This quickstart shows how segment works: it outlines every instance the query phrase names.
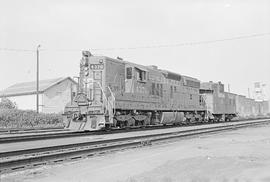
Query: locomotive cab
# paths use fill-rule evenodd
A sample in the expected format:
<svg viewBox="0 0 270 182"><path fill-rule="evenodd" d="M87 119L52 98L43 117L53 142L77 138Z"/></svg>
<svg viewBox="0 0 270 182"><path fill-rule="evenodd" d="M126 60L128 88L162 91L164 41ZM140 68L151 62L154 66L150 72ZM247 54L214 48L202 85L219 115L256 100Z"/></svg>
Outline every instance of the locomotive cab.
<svg viewBox="0 0 270 182"><path fill-rule="evenodd" d="M113 94L110 88L106 89L104 85L105 69L105 60L101 58L92 56L90 52L86 51L83 51L83 57L80 64L80 74L77 94L73 101L65 107L64 116L64 120L66 127L72 130L99 130L111 125L113 122L113 118L114 98ZM109 91L109 93L105 93L105 89Z"/></svg>

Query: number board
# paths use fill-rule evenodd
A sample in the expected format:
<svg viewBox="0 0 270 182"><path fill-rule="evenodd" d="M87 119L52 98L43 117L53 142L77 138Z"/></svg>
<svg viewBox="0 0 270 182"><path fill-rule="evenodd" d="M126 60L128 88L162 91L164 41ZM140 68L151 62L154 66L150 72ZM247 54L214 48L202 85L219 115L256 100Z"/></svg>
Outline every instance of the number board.
<svg viewBox="0 0 270 182"><path fill-rule="evenodd" d="M90 69L93 70L103 70L104 68L104 64L90 64Z"/></svg>

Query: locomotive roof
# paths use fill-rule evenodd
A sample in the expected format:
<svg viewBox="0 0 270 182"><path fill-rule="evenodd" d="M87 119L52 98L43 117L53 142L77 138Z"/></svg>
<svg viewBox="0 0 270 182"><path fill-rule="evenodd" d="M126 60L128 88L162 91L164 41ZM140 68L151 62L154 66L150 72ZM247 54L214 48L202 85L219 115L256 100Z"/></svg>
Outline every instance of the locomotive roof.
<svg viewBox="0 0 270 182"><path fill-rule="evenodd" d="M133 66L143 70L148 71L148 69L151 69L152 71L152 68L150 68L147 66L141 65L131 62L125 60L121 60L113 58L112 58L105 56L94 56L96 57L100 57L111 60L112 61L120 63L128 64L133 65Z"/></svg>
<svg viewBox="0 0 270 182"><path fill-rule="evenodd" d="M245 97L246 99L246 96L242 95L237 95L240 97Z"/></svg>
<svg viewBox="0 0 270 182"><path fill-rule="evenodd" d="M127 64L133 65L133 66L138 68L142 70L149 71L151 70L152 71L158 72L164 75L164 74L169 75L169 78L173 78L177 80L179 79L179 81L181 77L185 77L183 78L194 81L201 82L196 78L184 75L178 74L180 73L176 73L166 70L158 69L154 68L151 66L140 65L133 62L128 61L124 60L120 60L118 59L112 58L105 56L94 56L97 57L103 57L103 58L111 60L117 62Z"/></svg>

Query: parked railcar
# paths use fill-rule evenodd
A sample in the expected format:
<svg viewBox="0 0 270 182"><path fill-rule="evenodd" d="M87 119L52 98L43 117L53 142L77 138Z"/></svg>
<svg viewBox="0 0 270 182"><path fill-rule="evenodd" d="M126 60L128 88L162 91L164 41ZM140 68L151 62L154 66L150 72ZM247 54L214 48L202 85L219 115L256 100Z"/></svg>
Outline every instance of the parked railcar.
<svg viewBox="0 0 270 182"><path fill-rule="evenodd" d="M215 83L211 81L207 82L201 83L200 94L202 94L206 103L206 107L211 120L220 121L228 121L235 117L237 113L236 108L236 94L231 93L227 92L224 91L224 86L221 82Z"/></svg>
<svg viewBox="0 0 270 182"><path fill-rule="evenodd" d="M257 101L253 99L245 97L246 96L241 95L237 95L236 98L236 100L237 114L239 118L249 118L266 117L269 112L269 106L267 101Z"/></svg>
<svg viewBox="0 0 270 182"><path fill-rule="evenodd" d="M269 114L269 105L268 101L254 101L255 103L255 116L263 117L268 115L266 114Z"/></svg>
<svg viewBox="0 0 270 182"><path fill-rule="evenodd" d="M144 66L121 60L102 56L92 56L90 52L84 50L80 66L80 73L78 93L72 102L65 107L64 118L67 127L71 129L80 130L98 130L104 128L117 127L140 126L156 124L178 124L181 122L192 122L201 121L206 117L206 112L204 103L199 92L201 82L197 79L185 76L168 71L159 69L155 66Z"/></svg>
<svg viewBox="0 0 270 182"><path fill-rule="evenodd" d="M259 113L263 116L269 116L270 115L270 111L269 106L270 102L268 101L258 101L261 103L261 107L260 112L262 113Z"/></svg>
<svg viewBox="0 0 270 182"><path fill-rule="evenodd" d="M252 102L252 100L245 97L246 96L241 95L237 95L236 98L236 107L237 113L240 118L247 118L251 117L252 113L254 109L253 110L254 104L256 102Z"/></svg>
<svg viewBox="0 0 270 182"><path fill-rule="evenodd" d="M241 118L252 118L256 117L259 113L259 106L257 102L253 99L249 98L245 98L247 97L241 95L237 95L236 99L237 113L238 117Z"/></svg>

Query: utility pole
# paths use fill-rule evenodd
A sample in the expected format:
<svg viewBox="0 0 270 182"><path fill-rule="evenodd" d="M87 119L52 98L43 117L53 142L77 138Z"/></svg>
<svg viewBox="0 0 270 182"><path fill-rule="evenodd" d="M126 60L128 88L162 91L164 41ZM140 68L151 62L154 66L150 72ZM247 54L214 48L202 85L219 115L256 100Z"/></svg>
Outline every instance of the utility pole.
<svg viewBox="0 0 270 182"><path fill-rule="evenodd" d="M76 77L77 81L77 86L76 90L77 88L76 92L79 93L80 84L79 86L80 81L80 77L76 76L74 76L73 79L75 79Z"/></svg>
<svg viewBox="0 0 270 182"><path fill-rule="evenodd" d="M39 49L41 46L42 45L38 45L37 48L36 52L37 54L37 62L36 67L37 65L36 72L36 112L39 113Z"/></svg>

